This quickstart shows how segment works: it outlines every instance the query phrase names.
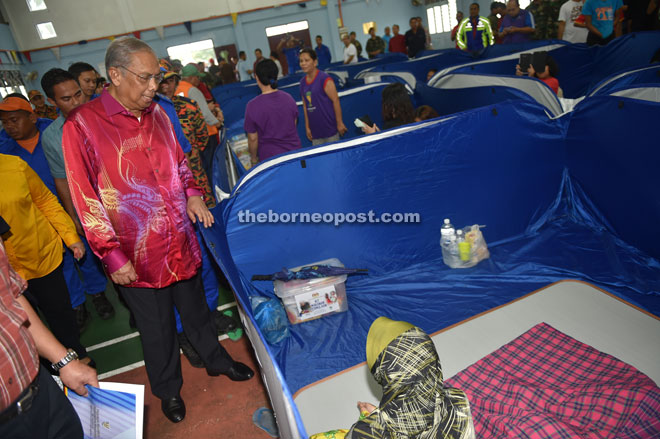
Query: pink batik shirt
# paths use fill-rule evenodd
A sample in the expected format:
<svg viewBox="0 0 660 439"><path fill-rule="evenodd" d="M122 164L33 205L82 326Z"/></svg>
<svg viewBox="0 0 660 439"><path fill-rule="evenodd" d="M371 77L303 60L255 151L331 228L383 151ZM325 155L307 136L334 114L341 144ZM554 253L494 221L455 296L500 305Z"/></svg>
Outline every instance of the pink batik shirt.
<svg viewBox="0 0 660 439"><path fill-rule="evenodd" d="M113 273L131 260L139 279L126 287L163 288L175 282L193 277L201 264L200 248L191 222L186 213L187 197L203 195L193 178L167 115L162 108L152 102L139 120L105 90L100 97L78 108L69 114L63 130L63 149L67 178L73 201L91 248L102 261L108 273Z"/></svg>

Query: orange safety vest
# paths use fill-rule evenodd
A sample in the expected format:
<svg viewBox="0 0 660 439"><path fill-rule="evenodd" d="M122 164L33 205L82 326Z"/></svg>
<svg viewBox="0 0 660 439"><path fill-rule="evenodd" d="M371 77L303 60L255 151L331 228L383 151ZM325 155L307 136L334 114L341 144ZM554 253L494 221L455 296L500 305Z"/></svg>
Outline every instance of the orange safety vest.
<svg viewBox="0 0 660 439"><path fill-rule="evenodd" d="M177 90L176 88L175 94L179 95L183 95L185 97L189 97L189 90L194 87L191 83L181 80L178 85ZM215 126L207 124L207 128L209 136L218 135L218 128ZM202 103L198 103L198 105L206 105L206 102Z"/></svg>

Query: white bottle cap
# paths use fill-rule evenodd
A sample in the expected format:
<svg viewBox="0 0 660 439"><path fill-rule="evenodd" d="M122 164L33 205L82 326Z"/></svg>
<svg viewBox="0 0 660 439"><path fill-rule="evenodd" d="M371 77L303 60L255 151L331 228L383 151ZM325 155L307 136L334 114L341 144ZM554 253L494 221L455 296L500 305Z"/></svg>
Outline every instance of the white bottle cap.
<svg viewBox="0 0 660 439"><path fill-rule="evenodd" d="M462 235L463 231L459 229L459 230L456 231L457 236L458 235Z"/></svg>
<svg viewBox="0 0 660 439"><path fill-rule="evenodd" d="M450 220L449 218L445 218L444 220L444 224L450 224Z"/></svg>

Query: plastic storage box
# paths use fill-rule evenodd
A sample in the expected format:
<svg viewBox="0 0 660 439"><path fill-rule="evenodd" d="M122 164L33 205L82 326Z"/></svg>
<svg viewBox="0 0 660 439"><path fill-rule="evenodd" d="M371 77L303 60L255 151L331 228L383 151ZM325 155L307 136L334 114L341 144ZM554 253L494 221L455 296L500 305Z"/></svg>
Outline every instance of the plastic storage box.
<svg viewBox="0 0 660 439"><path fill-rule="evenodd" d="M345 288L346 275L282 282L278 280L274 281L274 292L281 299L286 310L289 321L293 324L309 321L329 314L347 311L348 307ZM332 258L305 265L326 265L342 267L344 266L338 259ZM296 272L303 266L289 269Z"/></svg>

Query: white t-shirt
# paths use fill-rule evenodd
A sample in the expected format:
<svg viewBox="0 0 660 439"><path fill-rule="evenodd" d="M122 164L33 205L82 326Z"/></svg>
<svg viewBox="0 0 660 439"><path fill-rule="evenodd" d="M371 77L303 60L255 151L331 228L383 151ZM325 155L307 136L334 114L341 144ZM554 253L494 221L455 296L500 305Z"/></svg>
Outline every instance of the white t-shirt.
<svg viewBox="0 0 660 439"><path fill-rule="evenodd" d="M358 62L358 58L357 51L356 47L351 43L346 47L344 49L344 53L343 60L345 64L352 54L353 57L349 64L353 64Z"/></svg>
<svg viewBox="0 0 660 439"><path fill-rule="evenodd" d="M563 35L563 40L573 43L585 43L588 35L588 29L586 28L575 27L574 22L580 15L584 4L584 0L569 0L562 5L560 9L558 21L565 21L565 27Z"/></svg>
<svg viewBox="0 0 660 439"><path fill-rule="evenodd" d="M250 79L251 79L251 75L247 73L247 70L250 70L251 68L247 61L239 60L237 64L237 69L239 73L239 74L240 81L246 81Z"/></svg>

